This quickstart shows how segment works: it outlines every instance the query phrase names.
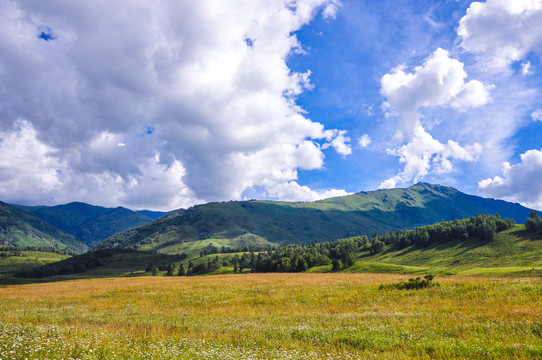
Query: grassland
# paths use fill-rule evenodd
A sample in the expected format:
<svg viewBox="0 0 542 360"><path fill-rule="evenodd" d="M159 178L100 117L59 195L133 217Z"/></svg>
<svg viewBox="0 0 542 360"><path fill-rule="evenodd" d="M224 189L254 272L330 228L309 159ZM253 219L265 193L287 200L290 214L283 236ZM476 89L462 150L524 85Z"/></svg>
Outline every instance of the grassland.
<svg viewBox="0 0 542 360"><path fill-rule="evenodd" d="M434 359L471 358L502 359L506 358L529 359L542 357L542 282L538 278L440 277L436 279L442 286L423 290L378 289L380 285L403 281L409 277L404 275L356 274L256 274L195 277L149 277L83 280L0 287L0 358L6 358L155 359L266 359L271 358L306 359L323 358Z"/></svg>
<svg viewBox="0 0 542 360"><path fill-rule="evenodd" d="M54 262L60 261L69 257L68 255L63 255L53 252L31 251L17 251L21 256L0 257L0 275L6 275L6 274L29 270L33 268Z"/></svg>
<svg viewBox="0 0 542 360"><path fill-rule="evenodd" d="M371 271L367 268L378 264L383 268L375 270L379 272L404 273L414 274L432 272L438 274L483 275L542 276L542 238L538 235L526 233L524 225L516 225L510 229L497 234L494 241L487 243L483 242L476 238L471 238L467 241L459 240L436 244L423 248L412 246L399 251L389 250L377 255L366 254L359 257L358 267L367 267L363 271ZM356 266L349 271L357 271Z"/></svg>

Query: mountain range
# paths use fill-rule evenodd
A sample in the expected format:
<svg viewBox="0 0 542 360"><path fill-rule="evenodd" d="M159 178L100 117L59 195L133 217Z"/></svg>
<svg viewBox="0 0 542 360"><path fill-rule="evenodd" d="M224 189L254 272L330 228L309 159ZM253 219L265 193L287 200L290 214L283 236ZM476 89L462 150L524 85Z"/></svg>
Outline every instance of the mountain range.
<svg viewBox="0 0 542 360"><path fill-rule="evenodd" d="M405 189L397 188L365 192L313 202L237 201L204 204L171 213L143 226L115 234L98 244L96 248L130 248L174 254L182 252L193 253L210 246L221 247L264 247L268 245L298 244L327 241L359 235L407 229L432 224L440 221L473 216L480 214L497 214L523 223L531 210L518 204L465 194L453 188L425 183L419 183Z"/></svg>
<svg viewBox="0 0 542 360"><path fill-rule="evenodd" d="M61 230L47 222L26 212L8 204L0 202L0 245L10 247L30 247L47 248L59 250L64 250L75 253L81 253L90 250L88 246L71 235Z"/></svg>
<svg viewBox="0 0 542 360"><path fill-rule="evenodd" d="M167 212L147 211L148 210L134 211L122 207L112 208L101 207L79 202L72 202L67 204L54 206L34 206L12 205L45 221L59 229L64 231L86 244L87 246L92 247L101 241L114 234L149 223L158 218L168 213Z"/></svg>

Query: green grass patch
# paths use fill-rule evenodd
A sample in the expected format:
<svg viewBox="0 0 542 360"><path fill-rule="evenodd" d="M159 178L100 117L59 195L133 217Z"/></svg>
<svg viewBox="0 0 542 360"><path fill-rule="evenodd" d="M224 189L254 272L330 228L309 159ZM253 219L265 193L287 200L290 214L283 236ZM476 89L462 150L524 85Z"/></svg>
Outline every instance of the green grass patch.
<svg viewBox="0 0 542 360"><path fill-rule="evenodd" d="M402 265L371 262L356 262L354 265L348 268L340 271L347 273L378 273L401 274L426 274L430 272L439 274L446 273L446 269L437 269L429 267L413 266Z"/></svg>
<svg viewBox="0 0 542 360"><path fill-rule="evenodd" d="M37 267L69 258L69 255L63 255L53 252L29 251L15 251L23 256L14 256L4 257L0 256L0 274L5 274L16 273L22 271L26 271Z"/></svg>
<svg viewBox="0 0 542 360"><path fill-rule="evenodd" d="M309 273L327 273L332 271L332 265L323 265L321 266L317 266L310 268L305 272Z"/></svg>
<svg viewBox="0 0 542 360"><path fill-rule="evenodd" d="M457 272L458 275L464 275L487 276L542 276L542 267L495 267L493 268L475 268L463 270Z"/></svg>

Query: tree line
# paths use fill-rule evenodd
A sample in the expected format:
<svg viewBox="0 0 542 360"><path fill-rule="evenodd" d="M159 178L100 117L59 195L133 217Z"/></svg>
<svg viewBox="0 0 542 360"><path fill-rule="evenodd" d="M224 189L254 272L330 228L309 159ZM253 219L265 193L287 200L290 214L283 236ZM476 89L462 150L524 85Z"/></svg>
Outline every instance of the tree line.
<svg viewBox="0 0 542 360"><path fill-rule="evenodd" d="M62 255L68 255L73 256L77 254L67 249L61 249L48 247L34 246L0 246L0 251L5 252L13 252L30 251L47 252L54 253Z"/></svg>
<svg viewBox="0 0 542 360"><path fill-rule="evenodd" d="M216 271L221 265L233 267L233 273L239 273L248 269L252 272L302 272L316 266L331 265L334 272L351 266L356 262L356 254L363 251L373 254L379 254L387 248L391 250L399 250L410 246L425 247L438 243L443 243L455 240L466 240L472 237L476 237L482 241L488 243L494 240L497 233L508 229L516 223L513 219L503 219L498 215L479 215L474 217L442 222L409 230L390 231L386 233L373 232L370 237L363 235L329 242L315 243L307 245L291 245L268 249L260 252L252 251L231 257L220 263L218 256L207 260L196 265L190 261L187 267L173 271L170 275L197 275Z"/></svg>
<svg viewBox="0 0 542 360"><path fill-rule="evenodd" d="M457 219L450 221L445 221L435 224L404 231L390 232L378 236L378 240L399 250L409 246L414 245L421 247L426 247L432 244L447 242L453 240L465 240L471 237L477 237L484 242L490 242L494 240L496 233L506 230L515 224L514 219L502 219L498 214L494 216L488 215L479 215L469 218L461 219Z"/></svg>

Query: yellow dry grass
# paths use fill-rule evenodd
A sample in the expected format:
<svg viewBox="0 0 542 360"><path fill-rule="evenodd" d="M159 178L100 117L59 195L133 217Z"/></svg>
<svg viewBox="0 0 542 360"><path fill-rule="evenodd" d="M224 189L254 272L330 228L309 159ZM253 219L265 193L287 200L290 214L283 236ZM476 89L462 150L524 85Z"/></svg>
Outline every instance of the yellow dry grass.
<svg viewBox="0 0 542 360"><path fill-rule="evenodd" d="M0 320L4 327L0 342L0 357L14 344L7 340L10 332L35 333L65 338L64 350L54 346L41 350L49 358L74 356L73 351L82 351L80 358L97 358L96 353L111 358L126 356L120 348L128 344L139 351L133 358L145 358L150 343L163 350L157 358L201 357L206 358L256 358L290 357L295 358L341 357L380 358L511 358L525 359L542 356L542 280L535 278L492 278L460 277L436 278L442 286L418 291L379 289L379 285L407 280L409 276L388 274L332 274L257 274L196 277L147 277L83 280L1 287L0 292Z"/></svg>

